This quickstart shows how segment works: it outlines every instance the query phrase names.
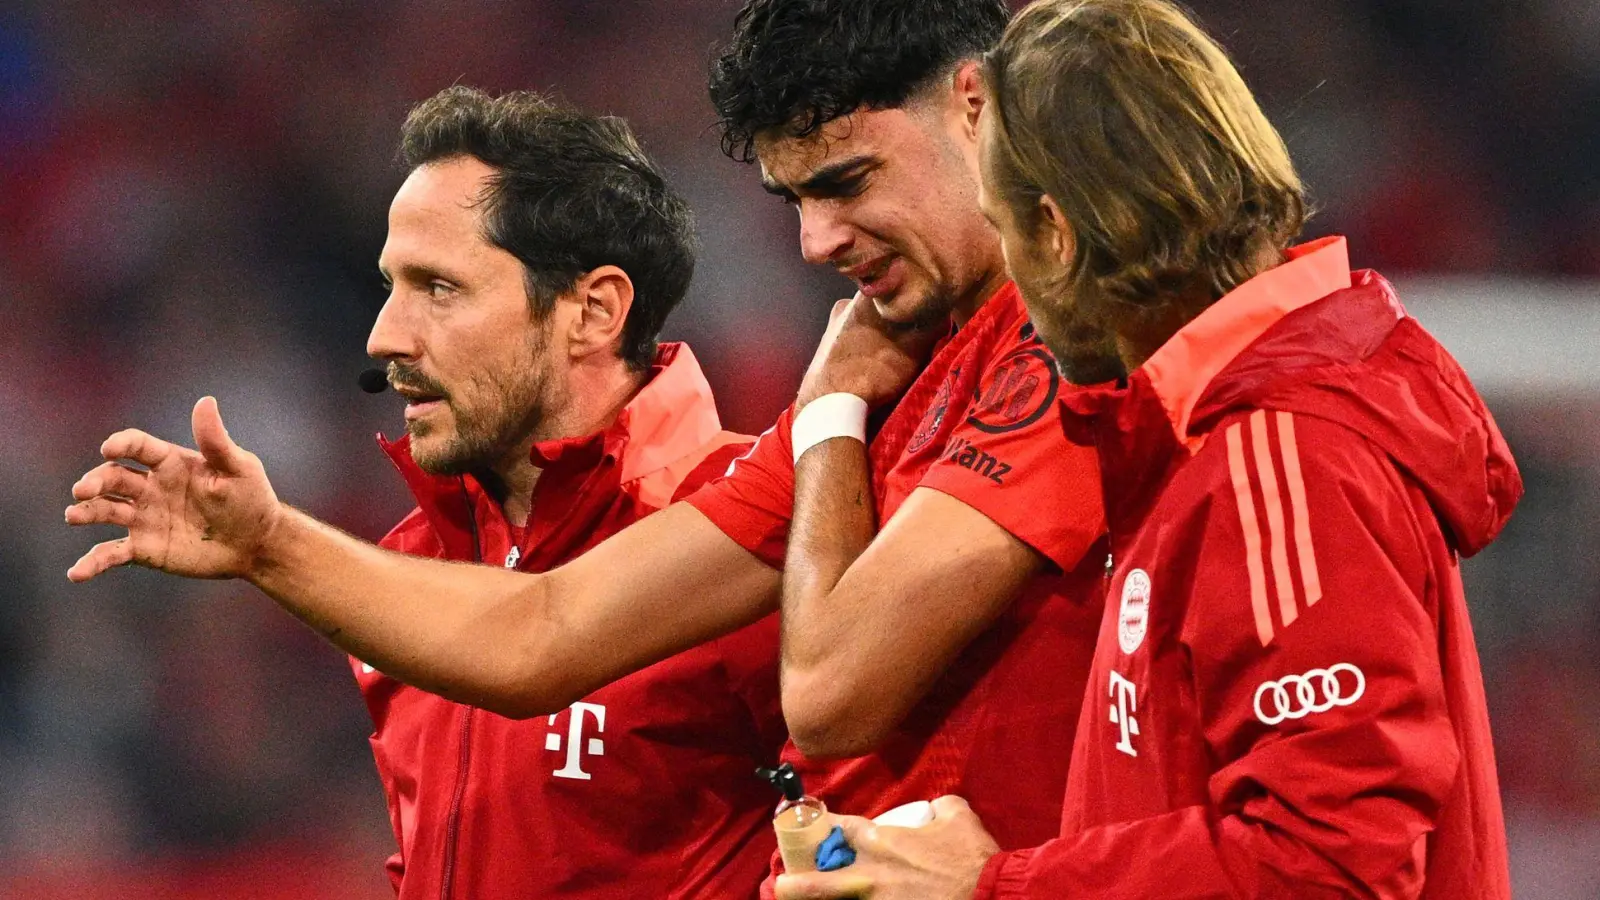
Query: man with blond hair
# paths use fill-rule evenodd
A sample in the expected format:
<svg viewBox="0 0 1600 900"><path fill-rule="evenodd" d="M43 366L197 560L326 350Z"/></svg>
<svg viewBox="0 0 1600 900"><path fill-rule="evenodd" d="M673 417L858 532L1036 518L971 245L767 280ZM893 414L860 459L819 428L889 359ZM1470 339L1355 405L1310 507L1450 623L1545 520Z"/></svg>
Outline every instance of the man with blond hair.
<svg viewBox="0 0 1600 900"><path fill-rule="evenodd" d="M1457 363L1409 316L1382 276L1350 267L1343 237L1290 246L1304 223L1304 195L1285 148L1220 47L1165 0L1042 0L1018 16L986 62L980 153L985 210L1001 233L1009 265L1043 338L1061 360L1110 334L1131 374L1123 385L1065 395L1061 416L1068 434L1099 447L1113 555L1106 606L1071 763L1060 838L1033 849L1001 853L964 801L938 799L935 821L919 831L843 822L859 859L843 872L780 878L778 897L913 900L968 898L1509 898L1505 837L1481 675L1460 579L1459 562L1495 538L1521 494L1520 477L1497 427Z"/></svg>

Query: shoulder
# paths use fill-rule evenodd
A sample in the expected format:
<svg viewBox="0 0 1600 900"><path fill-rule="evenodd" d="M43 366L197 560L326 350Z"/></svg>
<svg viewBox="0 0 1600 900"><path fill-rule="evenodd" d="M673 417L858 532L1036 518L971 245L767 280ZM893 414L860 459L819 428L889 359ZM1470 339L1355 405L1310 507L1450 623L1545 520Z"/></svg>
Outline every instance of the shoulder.
<svg viewBox="0 0 1600 900"><path fill-rule="evenodd" d="M1227 415L1211 430L1189 469L1190 478L1197 478L1215 489L1232 491L1246 484L1258 492L1303 491L1324 492L1345 485L1359 485L1368 491L1375 487L1401 488L1399 475L1392 461L1376 444L1353 428L1315 416L1274 409L1249 409Z"/></svg>
<svg viewBox="0 0 1600 900"><path fill-rule="evenodd" d="M1002 434L1024 429L1048 419L1062 388L1062 380L1054 360L1025 317L1007 317L997 326L1001 331L989 341L989 351L981 364L981 371L965 424L983 433Z"/></svg>
<svg viewBox="0 0 1600 900"><path fill-rule="evenodd" d="M727 474L734 461L746 455L751 449L756 439L750 436L729 432L721 432L717 441L708 444L709 450L680 481L674 493L673 500L680 500L707 484Z"/></svg>
<svg viewBox="0 0 1600 900"><path fill-rule="evenodd" d="M1377 551L1405 570L1421 563L1421 549L1428 539L1425 500L1384 451L1357 430L1315 416L1257 408L1227 416L1210 434L1193 461L1175 476L1164 500L1164 518L1182 531L1184 519L1215 537L1226 537L1222 544L1239 543L1258 565L1274 559L1280 568L1288 558L1300 556L1300 568L1316 571L1316 561L1349 560Z"/></svg>
<svg viewBox="0 0 1600 900"><path fill-rule="evenodd" d="M726 431L718 431L688 452L654 468L644 475L626 485L628 492L650 507L661 508L722 476L733 460L747 451L753 439L744 435Z"/></svg>

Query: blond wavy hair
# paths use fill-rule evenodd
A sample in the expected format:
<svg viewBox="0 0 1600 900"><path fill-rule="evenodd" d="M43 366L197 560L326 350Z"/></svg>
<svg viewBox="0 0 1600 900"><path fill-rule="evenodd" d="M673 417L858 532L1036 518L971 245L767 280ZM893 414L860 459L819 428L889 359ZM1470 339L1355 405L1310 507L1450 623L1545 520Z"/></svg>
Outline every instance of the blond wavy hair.
<svg viewBox="0 0 1600 900"><path fill-rule="evenodd" d="M1025 232L1036 232L1041 224L1041 197L1048 196L1059 206L1076 243L1072 262L1057 285L1085 320L1121 333L1191 316L1273 262L1300 231L1308 211L1304 191L1284 144L1223 50L1177 6L1165 0L1037 0L1014 19L984 65L995 128L990 165L998 178L997 193Z"/></svg>

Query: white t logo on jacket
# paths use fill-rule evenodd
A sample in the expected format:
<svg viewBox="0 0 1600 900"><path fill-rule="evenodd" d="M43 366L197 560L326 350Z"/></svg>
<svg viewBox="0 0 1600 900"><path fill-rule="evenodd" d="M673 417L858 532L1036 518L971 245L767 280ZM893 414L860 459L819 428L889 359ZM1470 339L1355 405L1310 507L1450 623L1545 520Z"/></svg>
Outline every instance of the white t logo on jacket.
<svg viewBox="0 0 1600 900"><path fill-rule="evenodd" d="M581 763L585 752L590 756L604 756L604 744L598 737L589 737L585 745L583 729L585 712L591 714L595 720L597 733L604 733L606 709L603 705L579 702L568 708L570 716L567 731L565 765L552 774L557 777L579 780L590 780L592 776L582 769ZM553 752L561 752L563 741L559 732L551 730L546 739L546 749ZM548 716L549 725L554 726L560 713Z"/></svg>
<svg viewBox="0 0 1600 900"><path fill-rule="evenodd" d="M1139 734L1139 725L1133 714L1137 711L1136 685L1115 671L1111 671L1109 675L1110 696L1114 698L1114 702L1110 709L1110 722L1120 726L1120 739L1116 744L1116 749L1131 756L1139 755L1131 742L1131 736Z"/></svg>

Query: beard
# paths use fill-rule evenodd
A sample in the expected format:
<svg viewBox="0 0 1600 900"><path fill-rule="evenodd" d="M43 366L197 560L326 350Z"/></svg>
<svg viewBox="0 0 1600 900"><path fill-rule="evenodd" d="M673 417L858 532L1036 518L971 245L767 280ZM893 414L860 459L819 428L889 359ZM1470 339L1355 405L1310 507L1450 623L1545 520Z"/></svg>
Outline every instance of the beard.
<svg viewBox="0 0 1600 900"><path fill-rule="evenodd" d="M547 424L556 398L545 352L548 342L547 328L536 328L516 363L503 369L485 370L468 377L455 391L413 368L397 363L390 363L390 381L440 396L450 415L454 433L437 442L427 439L450 427L423 418L406 422L412 457L420 468L432 475L455 475L495 469Z"/></svg>
<svg viewBox="0 0 1600 900"><path fill-rule="evenodd" d="M953 286L939 282L930 288L904 318L885 322L891 333L907 333L923 331L936 331L949 328L952 312L957 301L957 292Z"/></svg>
<svg viewBox="0 0 1600 900"><path fill-rule="evenodd" d="M1083 386L1123 380L1128 374L1112 331L1083 314L1073 295L1072 285L1064 275L1042 276L1032 272L1013 271L1013 276L1039 336L1055 359L1061 376L1073 384Z"/></svg>
<svg viewBox="0 0 1600 900"><path fill-rule="evenodd" d="M1084 386L1125 379L1128 374L1114 339L1107 332L1095 327L1079 323L1066 323L1038 329L1040 336L1056 360L1058 370L1067 381L1075 385Z"/></svg>

